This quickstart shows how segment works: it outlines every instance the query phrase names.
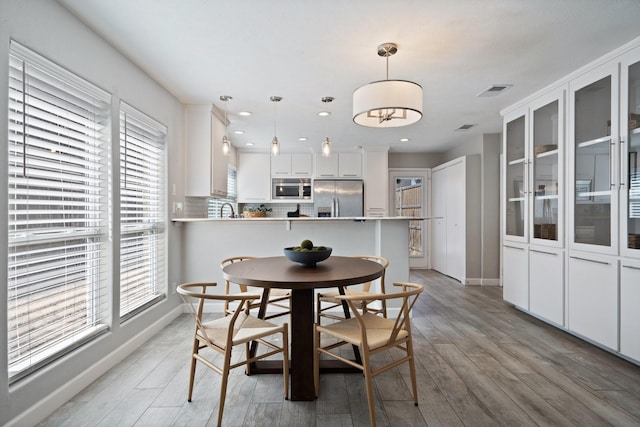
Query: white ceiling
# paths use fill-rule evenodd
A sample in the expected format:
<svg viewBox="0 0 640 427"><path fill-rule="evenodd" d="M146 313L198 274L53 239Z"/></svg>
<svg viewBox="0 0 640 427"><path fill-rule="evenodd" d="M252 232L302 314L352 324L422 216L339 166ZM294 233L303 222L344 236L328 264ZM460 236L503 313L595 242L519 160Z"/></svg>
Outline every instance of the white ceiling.
<svg viewBox="0 0 640 427"><path fill-rule="evenodd" d="M350 148L360 145L390 146L392 152L442 152L484 133L502 132L499 111L640 35L640 0L325 0L242 0L58 0L185 104L213 104L224 109L220 95L230 95L234 99L227 104L230 138L237 148L254 141L257 148L267 149L274 134L274 105L269 99L273 94L284 98L277 106L277 135L284 151L308 147L318 151L323 138L328 135L334 147ZM389 78L415 81L424 88L424 116L417 124L393 129L374 129L361 127L352 122L352 93L358 86L385 78L385 60L377 55L377 45L386 42L398 43L398 53L389 59ZM486 98L475 96L493 84L515 85L498 97ZM316 114L324 108L321 97L334 96L329 120ZM477 124L467 132L454 130L465 124ZM254 113L247 119L236 114L244 110ZM310 138L306 143L297 140L301 135ZM245 130L244 135L234 135L235 130ZM400 137L410 138L410 142L399 142Z"/></svg>

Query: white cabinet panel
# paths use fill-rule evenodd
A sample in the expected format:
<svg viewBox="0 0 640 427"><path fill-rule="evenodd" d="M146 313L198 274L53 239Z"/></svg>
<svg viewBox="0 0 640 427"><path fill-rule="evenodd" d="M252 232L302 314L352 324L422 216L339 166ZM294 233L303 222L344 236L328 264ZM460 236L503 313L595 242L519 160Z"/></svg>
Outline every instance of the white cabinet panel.
<svg viewBox="0 0 640 427"><path fill-rule="evenodd" d="M479 220L480 200L478 196L480 192L480 156L472 155L458 158L436 167L432 169L432 215L443 219L434 219L433 226L434 239L432 239L433 267L438 271L456 279L466 285L481 277L480 258L480 224Z"/></svg>
<svg viewBox="0 0 640 427"><path fill-rule="evenodd" d="M623 259L621 262L620 279L620 352L625 355L634 359L640 362L640 261Z"/></svg>
<svg viewBox="0 0 640 427"><path fill-rule="evenodd" d="M315 178L327 178L338 177L338 159L337 155L332 155L328 157L324 157L320 155L315 155Z"/></svg>
<svg viewBox="0 0 640 427"><path fill-rule="evenodd" d="M616 258L590 254L580 254L574 253L569 256L568 307L568 326L569 330L614 350L618 349L618 262Z"/></svg>
<svg viewBox="0 0 640 427"><path fill-rule="evenodd" d="M245 203L266 202L270 201L271 195L270 156L268 153L240 153L238 161L237 188L238 186L238 202Z"/></svg>
<svg viewBox="0 0 640 427"><path fill-rule="evenodd" d="M313 173L313 156L309 153L281 153L280 155L271 157L271 175L275 177L311 177Z"/></svg>
<svg viewBox="0 0 640 427"><path fill-rule="evenodd" d="M528 247L525 245L519 245L510 243L507 245L503 245L503 299L525 310L529 310L529 294L528 261Z"/></svg>
<svg viewBox="0 0 640 427"><path fill-rule="evenodd" d="M564 251L544 247L540 249L531 247L529 249L529 308L532 313L558 325L564 325Z"/></svg>
<svg viewBox="0 0 640 427"><path fill-rule="evenodd" d="M362 156L361 152L339 152L338 155L338 171L339 177L352 178L357 178L362 177Z"/></svg>
<svg viewBox="0 0 640 427"><path fill-rule="evenodd" d="M387 216L389 203L388 198L389 193L388 154L386 150L384 151L366 151L365 156L364 196L365 210L366 216Z"/></svg>
<svg viewBox="0 0 640 427"><path fill-rule="evenodd" d="M224 135L225 129L224 122L215 116L210 105L204 106L186 106L185 112L186 156L187 160L186 175L186 196L208 197L213 195L223 197L227 196L227 170L230 157L223 155L221 144L215 144Z"/></svg>

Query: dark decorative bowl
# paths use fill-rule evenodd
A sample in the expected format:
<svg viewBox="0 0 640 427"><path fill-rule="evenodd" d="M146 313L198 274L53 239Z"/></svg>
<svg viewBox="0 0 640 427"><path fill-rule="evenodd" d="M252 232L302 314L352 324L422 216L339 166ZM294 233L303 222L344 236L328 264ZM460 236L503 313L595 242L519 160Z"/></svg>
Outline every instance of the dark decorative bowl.
<svg viewBox="0 0 640 427"><path fill-rule="evenodd" d="M284 248L284 255L290 260L298 263L306 267L313 267L319 262L326 260L331 254L332 248L328 247L324 250L297 251L293 250L293 247Z"/></svg>

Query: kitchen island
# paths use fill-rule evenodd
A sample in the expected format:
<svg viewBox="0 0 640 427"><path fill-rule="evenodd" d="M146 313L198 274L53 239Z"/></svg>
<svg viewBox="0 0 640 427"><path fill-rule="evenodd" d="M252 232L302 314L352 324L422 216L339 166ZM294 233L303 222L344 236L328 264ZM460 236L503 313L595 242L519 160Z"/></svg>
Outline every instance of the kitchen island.
<svg viewBox="0 0 640 427"><path fill-rule="evenodd" d="M182 260L182 277L187 281L214 281L218 283L218 292L224 292L224 281L219 262L225 258L235 256L257 256L262 257L283 255L283 248L299 245L302 240L309 239L316 245L323 245L333 248L332 255L346 256L369 255L378 255L386 257L390 263L386 273L386 291L393 289L392 282L409 281L408 221L417 219L412 217L354 217L320 218L316 217L282 218L267 217L265 218L228 218L220 219L198 218L177 218L172 220L173 226L182 228L183 237ZM172 290L179 284L169 284Z"/></svg>

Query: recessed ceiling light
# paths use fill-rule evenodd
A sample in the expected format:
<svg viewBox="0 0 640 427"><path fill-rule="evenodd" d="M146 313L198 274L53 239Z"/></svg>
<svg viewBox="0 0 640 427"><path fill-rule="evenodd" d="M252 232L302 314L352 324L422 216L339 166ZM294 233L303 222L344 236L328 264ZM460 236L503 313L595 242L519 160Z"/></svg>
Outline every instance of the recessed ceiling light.
<svg viewBox="0 0 640 427"><path fill-rule="evenodd" d="M241 130L235 130L234 132L235 134L239 134L240 135L245 133L245 131Z"/></svg>
<svg viewBox="0 0 640 427"><path fill-rule="evenodd" d="M299 136L298 141L306 141L309 139L306 137L300 137Z"/></svg>
<svg viewBox="0 0 640 427"><path fill-rule="evenodd" d="M243 116L249 116L253 113L246 111L242 111L238 113L238 115Z"/></svg>
<svg viewBox="0 0 640 427"><path fill-rule="evenodd" d="M466 131L475 126L477 125L475 124L465 124L461 126L458 128L454 130L456 131Z"/></svg>
<svg viewBox="0 0 640 427"><path fill-rule="evenodd" d="M408 138L400 138L400 142L407 142L411 139Z"/></svg>
<svg viewBox="0 0 640 427"><path fill-rule="evenodd" d="M252 142L248 142L247 141L246 146L253 146L256 145Z"/></svg>
<svg viewBox="0 0 640 427"><path fill-rule="evenodd" d="M514 85L510 84L493 84L488 88L483 91L476 96L479 97L491 97L496 96L502 93Z"/></svg>
<svg viewBox="0 0 640 427"><path fill-rule="evenodd" d="M328 111L320 111L322 112L318 112L318 115L322 117L325 117L330 115L331 113Z"/></svg>

